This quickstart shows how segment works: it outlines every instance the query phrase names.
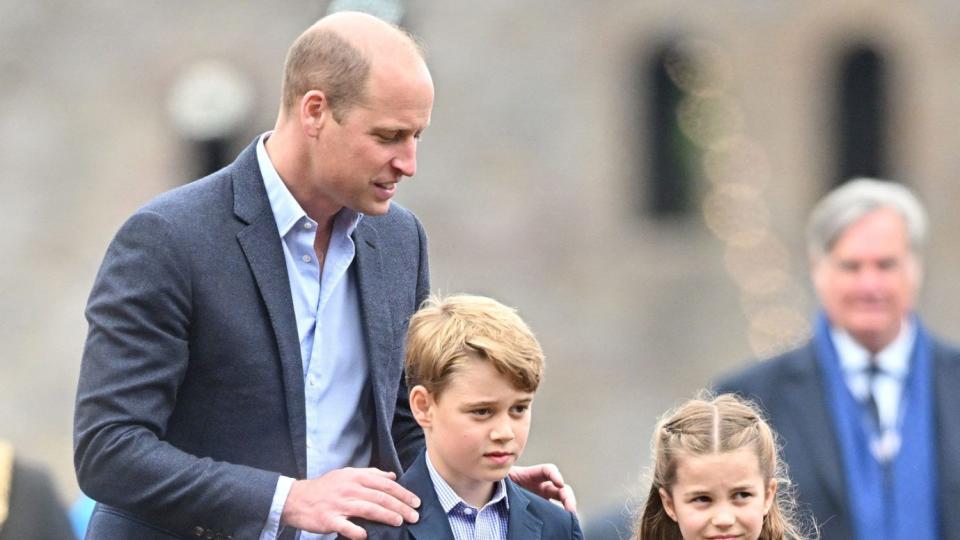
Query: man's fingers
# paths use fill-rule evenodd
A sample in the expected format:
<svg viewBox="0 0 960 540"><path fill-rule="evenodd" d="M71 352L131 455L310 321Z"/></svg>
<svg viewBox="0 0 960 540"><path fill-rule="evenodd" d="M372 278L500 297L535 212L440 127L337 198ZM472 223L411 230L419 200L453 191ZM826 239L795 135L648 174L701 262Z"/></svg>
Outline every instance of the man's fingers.
<svg viewBox="0 0 960 540"><path fill-rule="evenodd" d="M394 527L400 526L404 520L403 515L372 502L364 500L353 500L344 504L344 513L351 518L357 518L372 522L382 523Z"/></svg>
<svg viewBox="0 0 960 540"><path fill-rule="evenodd" d="M360 485L364 487L390 496L408 507L419 508L421 501L417 496L393 480L379 475L365 475L360 478Z"/></svg>
<svg viewBox="0 0 960 540"><path fill-rule="evenodd" d="M340 518L335 521L332 532L337 533L350 540L365 540L367 537L366 531L357 525L344 518Z"/></svg>
<svg viewBox="0 0 960 540"><path fill-rule="evenodd" d="M563 487L565 484L564 480L557 466L553 464L545 464L541 466L541 475L553 482L558 487Z"/></svg>
<svg viewBox="0 0 960 540"><path fill-rule="evenodd" d="M564 508L568 511L575 513L577 512L577 503L575 494L571 485L567 484L560 490L558 499L562 502Z"/></svg>

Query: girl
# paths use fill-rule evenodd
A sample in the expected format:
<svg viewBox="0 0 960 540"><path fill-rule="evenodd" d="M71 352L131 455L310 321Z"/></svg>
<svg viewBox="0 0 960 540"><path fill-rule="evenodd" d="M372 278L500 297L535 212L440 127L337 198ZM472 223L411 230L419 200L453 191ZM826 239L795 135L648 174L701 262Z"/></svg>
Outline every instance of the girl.
<svg viewBox="0 0 960 540"><path fill-rule="evenodd" d="M642 512L635 525L637 540L685 540L741 538L747 540L801 540L807 537L794 521L795 503L788 490L789 482L778 459L775 435L754 406L728 393L715 398L705 394L688 402L661 420L653 437L652 446L654 459L652 484Z"/></svg>

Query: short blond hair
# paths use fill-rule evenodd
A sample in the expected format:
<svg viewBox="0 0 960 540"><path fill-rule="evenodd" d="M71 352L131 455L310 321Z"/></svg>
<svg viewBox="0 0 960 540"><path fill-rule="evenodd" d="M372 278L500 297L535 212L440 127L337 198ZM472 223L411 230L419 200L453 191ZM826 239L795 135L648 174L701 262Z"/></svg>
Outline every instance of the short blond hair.
<svg viewBox="0 0 960 540"><path fill-rule="evenodd" d="M437 397L449 384L451 376L457 372L470 360L488 361L498 372L506 377L517 390L536 392L543 374L545 361L541 347L531 330L514 309L488 297L460 294L446 297L431 296L411 318L407 334L405 354L405 372L408 389L420 384Z"/></svg>

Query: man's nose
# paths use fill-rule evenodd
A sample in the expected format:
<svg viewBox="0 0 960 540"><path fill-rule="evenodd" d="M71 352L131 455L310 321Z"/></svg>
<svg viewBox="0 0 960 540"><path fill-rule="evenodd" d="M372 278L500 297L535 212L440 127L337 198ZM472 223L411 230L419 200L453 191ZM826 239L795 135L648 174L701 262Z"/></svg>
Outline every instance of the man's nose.
<svg viewBox="0 0 960 540"><path fill-rule="evenodd" d="M402 176L411 177L415 175L416 171L416 155L418 139L411 137L408 140L404 141L400 147L396 156L391 160L391 164Z"/></svg>

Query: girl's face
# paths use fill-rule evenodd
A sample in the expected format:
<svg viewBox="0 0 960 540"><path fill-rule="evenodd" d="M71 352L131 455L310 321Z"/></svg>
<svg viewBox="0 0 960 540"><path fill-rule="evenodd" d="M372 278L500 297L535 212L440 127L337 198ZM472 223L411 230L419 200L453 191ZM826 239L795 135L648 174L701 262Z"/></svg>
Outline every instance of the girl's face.
<svg viewBox="0 0 960 540"><path fill-rule="evenodd" d="M734 451L705 455L679 457L675 483L669 493L662 487L659 491L666 513L678 524L684 540L728 540L732 539L757 540L761 532L764 518L773 503L776 486L775 479L765 482L759 470L759 461L755 451L750 448L742 448Z"/></svg>

